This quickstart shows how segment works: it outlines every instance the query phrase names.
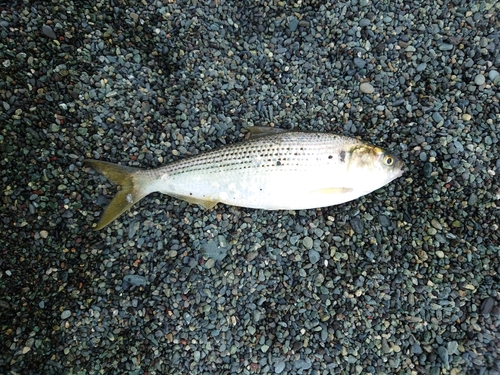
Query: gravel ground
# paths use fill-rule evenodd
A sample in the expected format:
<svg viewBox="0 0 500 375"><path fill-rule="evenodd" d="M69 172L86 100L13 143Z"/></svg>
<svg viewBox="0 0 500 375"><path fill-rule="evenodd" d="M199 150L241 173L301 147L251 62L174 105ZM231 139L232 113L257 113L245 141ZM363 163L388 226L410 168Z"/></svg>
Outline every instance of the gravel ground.
<svg viewBox="0 0 500 375"><path fill-rule="evenodd" d="M0 226L0 374L500 374L500 180L500 3L426 0L409 2L355 0L324 5L322 1L233 1L117 0L92 1L18 1L0 5ZM403 177L376 192L344 205L315 210L270 212L219 205L210 211L155 193L100 233L91 229L116 188L81 163L85 157L149 168L242 139L250 125L330 131L355 136L398 152L409 168Z"/></svg>

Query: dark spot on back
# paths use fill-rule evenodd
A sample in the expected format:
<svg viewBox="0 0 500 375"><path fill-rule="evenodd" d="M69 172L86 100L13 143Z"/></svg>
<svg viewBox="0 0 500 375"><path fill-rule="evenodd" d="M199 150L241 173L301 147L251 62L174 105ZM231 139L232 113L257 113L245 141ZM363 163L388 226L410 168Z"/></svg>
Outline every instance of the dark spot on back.
<svg viewBox="0 0 500 375"><path fill-rule="evenodd" d="M281 161L277 161L277 166L281 166Z"/></svg>
<svg viewBox="0 0 500 375"><path fill-rule="evenodd" d="M340 154L340 160L341 162L345 162L345 155L346 155L345 151L341 151Z"/></svg>
<svg viewBox="0 0 500 375"><path fill-rule="evenodd" d="M328 159L332 159L333 157L334 156L330 155L329 154Z"/></svg>

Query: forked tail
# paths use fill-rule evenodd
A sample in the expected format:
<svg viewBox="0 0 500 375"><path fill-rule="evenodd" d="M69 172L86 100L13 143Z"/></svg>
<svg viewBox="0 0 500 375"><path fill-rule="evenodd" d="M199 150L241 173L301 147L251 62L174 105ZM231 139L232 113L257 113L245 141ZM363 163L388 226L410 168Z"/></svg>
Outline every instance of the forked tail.
<svg viewBox="0 0 500 375"><path fill-rule="evenodd" d="M143 198L146 194L141 188L140 184L136 182L137 173L140 169L115 164L107 162L85 159L84 163L90 166L108 179L113 183L120 186L121 188L104 211L99 222L94 230L100 230L109 224L132 206Z"/></svg>

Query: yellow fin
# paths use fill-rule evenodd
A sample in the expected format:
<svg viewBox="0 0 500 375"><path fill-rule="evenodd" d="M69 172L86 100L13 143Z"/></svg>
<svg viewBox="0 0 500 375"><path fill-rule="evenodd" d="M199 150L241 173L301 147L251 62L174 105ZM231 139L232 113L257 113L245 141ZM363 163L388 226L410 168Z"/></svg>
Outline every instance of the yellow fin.
<svg viewBox="0 0 500 375"><path fill-rule="evenodd" d="M348 193L353 191L353 189L351 188L344 188L346 187L339 188L335 188L331 187L333 188L325 188L313 191L315 192L323 194L330 194L328 195L335 194L343 194Z"/></svg>
<svg viewBox="0 0 500 375"><path fill-rule="evenodd" d="M206 209L210 209L216 206L218 202L218 201L200 199L189 196L178 195L168 194L171 196L188 202L192 204L197 204L202 206Z"/></svg>
<svg viewBox="0 0 500 375"><path fill-rule="evenodd" d="M290 131L289 130L278 128L265 127L257 126L252 126L247 129L249 132L245 138L245 139L249 139L251 138L253 139L267 136L280 133L286 132Z"/></svg>
<svg viewBox="0 0 500 375"><path fill-rule="evenodd" d="M126 211L133 205L142 199L145 195L143 191L134 182L133 175L137 173L140 169L115 164L107 162L85 159L84 163L90 166L107 178L114 184L121 186L121 190L116 195L104 211L95 229L96 230L102 229Z"/></svg>

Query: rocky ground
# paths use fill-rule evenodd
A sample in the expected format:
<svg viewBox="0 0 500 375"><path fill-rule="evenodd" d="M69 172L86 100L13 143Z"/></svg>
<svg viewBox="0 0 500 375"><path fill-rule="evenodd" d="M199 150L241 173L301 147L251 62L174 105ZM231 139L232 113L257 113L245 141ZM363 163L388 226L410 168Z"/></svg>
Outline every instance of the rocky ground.
<svg viewBox="0 0 500 375"><path fill-rule="evenodd" d="M423 0L414 2L357 0L346 2L298 1L65 1L4 1L0 6L0 252L0 373L14 374L500 374L500 208L500 3ZM81 164L83 159L90 158L149 168L240 140L252 125L335 132L350 135L396 151L407 163L405 176L374 193L347 204L315 210L271 212L218 205L209 211L160 194L151 195L100 233L91 229L116 188Z"/></svg>

